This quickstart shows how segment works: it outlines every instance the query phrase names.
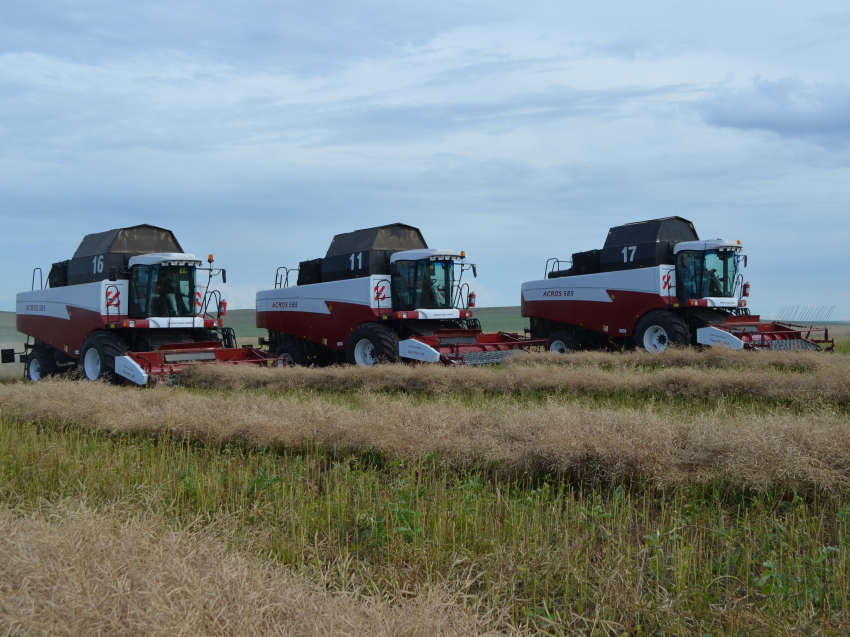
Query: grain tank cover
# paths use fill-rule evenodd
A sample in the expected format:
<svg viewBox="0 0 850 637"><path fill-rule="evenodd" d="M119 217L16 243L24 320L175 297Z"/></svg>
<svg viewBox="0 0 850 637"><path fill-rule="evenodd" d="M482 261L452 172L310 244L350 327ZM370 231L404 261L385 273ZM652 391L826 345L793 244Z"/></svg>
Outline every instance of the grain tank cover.
<svg viewBox="0 0 850 637"><path fill-rule="evenodd" d="M131 254L135 255L157 253L180 253L184 252L173 233L169 230L144 224L132 227L110 230L104 232L86 235L74 255L74 259L104 254Z"/></svg>
<svg viewBox="0 0 850 637"><path fill-rule="evenodd" d="M604 272L657 266L673 262L673 246L680 242L698 240L698 236L692 222L677 216L627 224L610 229L605 243L600 255L600 270Z"/></svg>
<svg viewBox="0 0 850 637"><path fill-rule="evenodd" d="M325 257L321 263L321 278L323 282L363 277L364 276L389 274L389 256L395 252L418 249L424 249L428 247L419 229L405 224L397 223L335 235Z"/></svg>
<svg viewBox="0 0 850 637"><path fill-rule="evenodd" d="M171 231L146 224L86 235L72 258L67 264L66 285L74 285L104 280L109 278L110 268L117 267L119 278L127 278L127 274L121 275L120 270L127 267L131 257L143 254L162 253L182 253L183 250ZM60 283L60 269L57 269L55 283ZM55 280L50 279L52 288Z"/></svg>

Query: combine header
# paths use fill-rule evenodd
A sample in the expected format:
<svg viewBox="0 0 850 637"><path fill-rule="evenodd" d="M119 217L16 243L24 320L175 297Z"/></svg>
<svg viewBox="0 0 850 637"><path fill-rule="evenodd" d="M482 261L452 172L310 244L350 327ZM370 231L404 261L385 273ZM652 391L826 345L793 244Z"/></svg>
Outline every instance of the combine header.
<svg viewBox="0 0 850 637"><path fill-rule="evenodd" d="M574 253L570 262L551 259L547 262L545 279L522 284L522 315L531 319L532 337L547 339L549 350L560 351L611 347L633 344L650 352L661 352L671 344L723 345L735 349L820 350L822 345L832 346L826 329L780 321L767 323L749 312L746 299L750 292L750 284L744 282L741 270L748 263L740 241L700 240L691 222L680 217L669 217L611 228L602 250ZM570 268L561 268L562 263L569 263Z"/></svg>
<svg viewBox="0 0 850 637"><path fill-rule="evenodd" d="M34 381L79 366L86 379L106 378L116 383L143 385L153 382L173 383L186 366L215 361L236 364L271 364L266 354L254 348L237 348L233 330L222 325L222 318L226 313L226 302L209 286L213 276L220 274L226 283L226 271L212 268L212 254L208 258L209 268L202 268L202 260L191 254L185 254L171 231L146 225L86 235L72 259L54 264L48 277L48 287L44 288L39 267L33 272L33 290L17 294L16 329L29 337L20 356L27 378ZM2 350L2 363L14 362L15 350ZM196 274L202 271L209 273L205 285L196 284ZM211 304L216 316L207 313ZM40 283L36 289L36 272Z"/></svg>
<svg viewBox="0 0 850 637"><path fill-rule="evenodd" d="M296 365L344 362L361 365L404 360L447 364L493 364L518 351L526 351L532 346L545 344L544 340L530 340L517 334L499 333L485 334L472 314L476 296L462 280L465 271L476 277L476 266L465 262L465 253L451 250L429 249L418 229L404 224L394 224L336 235L325 257L301 263L297 271L297 286L290 286L289 278L295 271L279 267L274 288L257 293L257 326L268 330L268 339L261 338L260 345L268 345L274 356Z"/></svg>

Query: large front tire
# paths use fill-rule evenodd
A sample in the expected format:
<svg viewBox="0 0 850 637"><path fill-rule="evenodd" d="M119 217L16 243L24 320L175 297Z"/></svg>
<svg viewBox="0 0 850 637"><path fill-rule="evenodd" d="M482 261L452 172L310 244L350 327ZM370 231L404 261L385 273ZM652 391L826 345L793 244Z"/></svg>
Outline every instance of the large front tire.
<svg viewBox="0 0 850 637"><path fill-rule="evenodd" d="M114 384L119 384L123 383L123 378L115 374L115 358L123 355L129 350L122 338L113 334L102 331L97 331L90 335L83 344L80 357L80 364L83 378L89 380L107 379Z"/></svg>
<svg viewBox="0 0 850 637"><path fill-rule="evenodd" d="M639 320L634 335L634 342L637 348L642 349L650 353L659 353L664 351L671 345L683 346L689 344L689 332L686 324L679 316L664 310L651 312Z"/></svg>
<svg viewBox="0 0 850 637"><path fill-rule="evenodd" d="M386 362L396 362L400 359L398 355L399 341L397 334L384 326L373 323L365 323L355 328L350 337L346 349L346 362L361 366L371 366L377 363Z"/></svg>
<svg viewBox="0 0 850 637"><path fill-rule="evenodd" d="M55 359L52 354L46 347L37 346L27 355L27 359L25 371L27 379L34 382L53 375L56 373L57 368Z"/></svg>

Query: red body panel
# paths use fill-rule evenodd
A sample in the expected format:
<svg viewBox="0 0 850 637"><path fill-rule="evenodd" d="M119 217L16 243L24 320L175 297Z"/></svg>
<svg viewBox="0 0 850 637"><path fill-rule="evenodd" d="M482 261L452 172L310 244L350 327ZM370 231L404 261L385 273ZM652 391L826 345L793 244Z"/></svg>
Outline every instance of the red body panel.
<svg viewBox="0 0 850 637"><path fill-rule="evenodd" d="M213 363L237 365L273 365L278 359L270 358L263 352L254 348L222 348L218 342L202 342L198 343L174 345L160 347L156 352L130 352L126 354L137 363L149 376L149 382L158 383L169 383L172 376L180 374L188 366ZM179 360L194 356L206 356L209 358L197 360Z"/></svg>
<svg viewBox="0 0 850 637"><path fill-rule="evenodd" d="M834 341L829 338L827 328L817 328L772 322L768 323L762 323L758 315L728 316L724 323L716 326L732 334L743 342L745 349L786 349L786 345L791 347L803 343L811 343L813 348L821 345L834 346ZM822 333L824 338L817 338Z"/></svg>
<svg viewBox="0 0 850 637"><path fill-rule="evenodd" d="M379 315L379 310L365 305L338 301L334 302L326 301L325 306L329 309L327 314L312 312L273 312L257 311L256 322L257 327L288 334L302 338L335 350L342 350L347 342L348 336L354 327L367 321L375 321Z"/></svg>
<svg viewBox="0 0 850 637"><path fill-rule="evenodd" d="M40 340L64 352L72 358L78 358L82 344L89 334L98 329L103 329L107 323L106 317L95 311L66 305L68 319L28 314L16 314L16 330ZM126 315L120 317L111 314L110 320L116 320L127 319Z"/></svg>
<svg viewBox="0 0 850 637"><path fill-rule="evenodd" d="M672 264L654 267L621 270L539 280L526 282L522 285L521 302L523 316L576 326L599 332L614 337L631 337L640 318L650 311L668 308L669 304L677 302L675 272Z"/></svg>
<svg viewBox="0 0 850 637"><path fill-rule="evenodd" d="M586 301L558 299L538 301L527 301L523 298L521 308L522 316L555 321L583 327L607 334L611 336L626 337L632 336L638 320L648 312L657 309L666 309L676 299L651 293L616 290L606 290L611 302Z"/></svg>
<svg viewBox="0 0 850 637"><path fill-rule="evenodd" d="M492 352L527 351L534 346L546 347L546 339L529 339L521 337L517 334L501 332L497 333L483 333L479 330L456 330L446 329L437 331L433 334L426 336L417 336L411 337L428 345L440 353L440 361L447 365L464 364L466 355ZM474 336L474 342L452 343L457 340L468 340Z"/></svg>

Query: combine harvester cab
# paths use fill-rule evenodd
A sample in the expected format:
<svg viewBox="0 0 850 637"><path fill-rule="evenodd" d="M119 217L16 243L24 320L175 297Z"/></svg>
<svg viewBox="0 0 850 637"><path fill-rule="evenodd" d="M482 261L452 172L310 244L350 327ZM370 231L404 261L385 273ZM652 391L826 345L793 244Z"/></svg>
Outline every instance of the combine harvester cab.
<svg viewBox="0 0 850 637"><path fill-rule="evenodd" d="M602 249L573 253L571 261L548 260L545 279L525 283L522 287L522 316L530 318L532 337L547 339L548 349L555 351L620 347L634 345L649 352L661 352L671 345L721 345L735 349L821 349L821 344L830 343L826 330L778 322L764 323L747 308L750 285L744 282L741 271L747 264L740 241L700 240L692 223L679 216L612 227ZM816 338L818 332L823 332L823 338Z"/></svg>
<svg viewBox="0 0 850 637"><path fill-rule="evenodd" d="M48 278L48 286L36 289L34 273L32 291L17 294L16 315L17 330L33 338L34 344L28 338L21 357L27 379L37 380L80 365L83 377L90 380L105 378L117 383L144 385L153 382L173 383L186 366L207 362L270 364L267 354L253 348L237 348L233 331L221 325L227 303L209 286L213 276L220 274L226 282L226 271L212 268L212 255L208 258L209 268L202 268L203 261L191 254L185 254L171 231L146 224L86 236L72 259L54 264ZM3 362L13 362L15 351L3 350ZM199 286L195 278L204 270L208 280Z"/></svg>
<svg viewBox="0 0 850 637"><path fill-rule="evenodd" d="M257 293L257 326L268 331L269 336L260 340L274 355L293 365L347 363L361 365L402 360L447 364L494 364L517 351L526 351L533 345L546 345L544 340L533 341L517 334L501 333L485 334L473 313L475 295L462 280L466 271L476 275L476 266L465 262L465 253L449 250L429 249L419 229L403 224L394 224L336 235L325 257L300 263L296 286L289 286L294 271L279 267L274 288Z"/></svg>

